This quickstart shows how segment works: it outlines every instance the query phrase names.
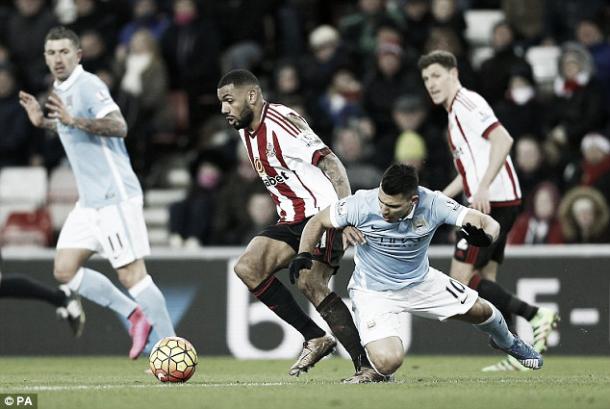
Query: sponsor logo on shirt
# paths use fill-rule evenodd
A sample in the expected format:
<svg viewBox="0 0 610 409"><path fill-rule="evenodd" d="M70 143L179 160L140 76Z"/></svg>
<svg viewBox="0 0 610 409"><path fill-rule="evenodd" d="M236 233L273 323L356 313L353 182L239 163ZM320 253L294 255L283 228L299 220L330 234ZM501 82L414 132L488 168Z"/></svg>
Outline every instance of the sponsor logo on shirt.
<svg viewBox="0 0 610 409"><path fill-rule="evenodd" d="M262 177L263 182L266 187L274 186L285 183L289 178L287 174L283 171L278 175L274 176L272 176Z"/></svg>

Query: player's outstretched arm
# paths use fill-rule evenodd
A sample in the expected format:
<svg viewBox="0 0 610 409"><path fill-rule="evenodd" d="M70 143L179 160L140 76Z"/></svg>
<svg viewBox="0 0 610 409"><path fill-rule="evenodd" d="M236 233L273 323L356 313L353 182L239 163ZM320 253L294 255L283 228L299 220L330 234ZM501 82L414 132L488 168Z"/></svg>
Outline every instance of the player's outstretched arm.
<svg viewBox="0 0 610 409"><path fill-rule="evenodd" d="M125 120L120 111L116 110L109 113L102 118L94 118L94 119L78 117L73 117L69 112L58 95L51 93L45 106L49 109L49 117L57 119L65 125L78 128L98 136L107 137L118 137L125 138L127 135L127 125Z"/></svg>
<svg viewBox="0 0 610 409"><path fill-rule="evenodd" d="M469 209L466 214L462 222L462 231L464 234L467 241L472 244L477 246L484 247L488 246L498 238L500 231L500 224L490 216L474 209Z"/></svg>
<svg viewBox="0 0 610 409"><path fill-rule="evenodd" d="M324 172L331 182L340 200L341 199L351 195L351 189L345 168L339 159L335 154L331 153L319 161L318 167Z"/></svg>
<svg viewBox="0 0 610 409"><path fill-rule="evenodd" d="M44 128L56 131L56 122L48 118L45 118L39 103L34 96L24 91L19 91L19 101L21 106L25 109L29 119L33 125L39 128Z"/></svg>
<svg viewBox="0 0 610 409"><path fill-rule="evenodd" d="M330 218L330 207L319 212L308 221L302 233L300 242L299 251L297 255L291 262L289 266L289 274L291 283L294 284L297 280L300 274L301 270L311 269L313 262L313 258L312 253L316 245L320 240L326 228L333 227Z"/></svg>

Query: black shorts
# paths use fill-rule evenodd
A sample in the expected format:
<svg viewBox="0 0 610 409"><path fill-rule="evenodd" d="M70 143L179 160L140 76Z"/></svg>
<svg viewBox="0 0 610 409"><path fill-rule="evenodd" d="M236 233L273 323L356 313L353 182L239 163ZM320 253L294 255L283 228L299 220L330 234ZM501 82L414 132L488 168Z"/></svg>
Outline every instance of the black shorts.
<svg viewBox="0 0 610 409"><path fill-rule="evenodd" d="M337 270L344 253L341 231L334 229L327 229L321 241L312 253L315 260L325 263ZM257 236L262 236L287 243L290 246L298 253L301 235L308 220L307 219L301 222L292 224L276 224L265 227Z"/></svg>
<svg viewBox="0 0 610 409"><path fill-rule="evenodd" d="M506 246L507 236L515 221L520 212L521 205L514 205L502 207L492 207L490 215L500 224L500 233L498 238L490 247L479 247L471 245L465 240L462 234L458 232L456 243L454 250L454 258L459 261L474 265L476 269L486 266L491 259L500 264L504 261L504 251Z"/></svg>

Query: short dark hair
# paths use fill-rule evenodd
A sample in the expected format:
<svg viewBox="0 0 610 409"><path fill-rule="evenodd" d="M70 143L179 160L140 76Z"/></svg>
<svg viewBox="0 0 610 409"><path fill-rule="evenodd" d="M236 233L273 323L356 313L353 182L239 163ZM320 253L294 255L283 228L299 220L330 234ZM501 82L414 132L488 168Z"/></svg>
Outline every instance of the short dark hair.
<svg viewBox="0 0 610 409"><path fill-rule="evenodd" d="M219 89L227 85L232 84L236 87L247 85L253 85L260 86L259 82L256 76L251 72L247 70L243 69L237 69L228 72L222 77L218 83L217 88Z"/></svg>
<svg viewBox="0 0 610 409"><path fill-rule="evenodd" d="M457 61L455 55L450 52L442 50L436 50L420 57L418 61L418 67L420 71L435 63L440 65L447 69L457 68Z"/></svg>
<svg viewBox="0 0 610 409"><path fill-rule="evenodd" d="M65 27L61 26L56 26L51 29L47 34L45 38L45 43L50 40L56 40L67 39L72 42L76 49L80 49L80 40L77 34L73 31Z"/></svg>
<svg viewBox="0 0 610 409"><path fill-rule="evenodd" d="M387 168L383 175L381 183L381 187L384 193L392 196L402 194L408 197L414 194L417 190L419 182L417 171L413 166L401 164L393 164Z"/></svg>

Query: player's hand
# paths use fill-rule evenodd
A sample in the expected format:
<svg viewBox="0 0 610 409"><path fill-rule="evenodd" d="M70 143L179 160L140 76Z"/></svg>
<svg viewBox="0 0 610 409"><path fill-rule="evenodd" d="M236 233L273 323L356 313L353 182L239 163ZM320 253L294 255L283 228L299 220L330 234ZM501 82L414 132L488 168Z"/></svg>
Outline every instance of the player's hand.
<svg viewBox="0 0 610 409"><path fill-rule="evenodd" d="M74 126L74 120L63 103L60 97L56 93L51 93L45 105L49 112L49 117L54 119L58 119L62 123L67 126Z"/></svg>
<svg viewBox="0 0 610 409"><path fill-rule="evenodd" d="M290 283L295 284L299 277L301 270L306 269L311 269L313 264L313 257L311 253L307 252L302 252L297 255L291 262L289 265L289 269Z"/></svg>
<svg viewBox="0 0 610 409"><path fill-rule="evenodd" d="M468 223L461 227L461 232L468 243L480 247L486 247L490 246L493 241L493 239L491 235L485 232L482 228L476 227Z"/></svg>
<svg viewBox="0 0 610 409"><path fill-rule="evenodd" d="M485 187L480 186L475 194L472 198L471 208L478 210L485 214L490 214L491 208L489 200L489 189Z"/></svg>
<svg viewBox="0 0 610 409"><path fill-rule="evenodd" d="M343 229L342 236L343 248L346 249L351 245L355 246L365 244L366 240L364 235L361 231L356 228L352 226L347 226Z"/></svg>
<svg viewBox="0 0 610 409"><path fill-rule="evenodd" d="M41 107L36 98L32 95L23 91L19 91L19 102L21 106L25 109L28 116L33 125L37 127L43 127L44 116Z"/></svg>

